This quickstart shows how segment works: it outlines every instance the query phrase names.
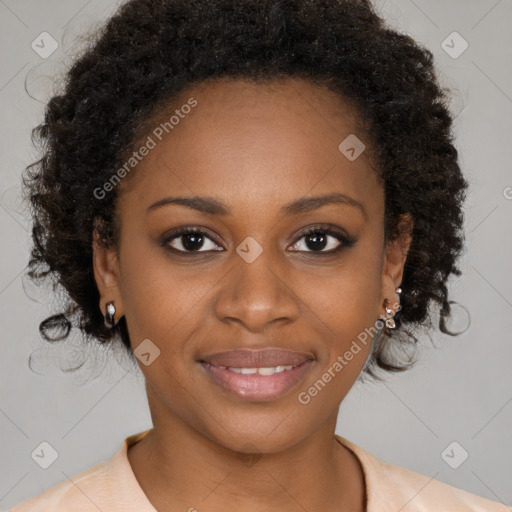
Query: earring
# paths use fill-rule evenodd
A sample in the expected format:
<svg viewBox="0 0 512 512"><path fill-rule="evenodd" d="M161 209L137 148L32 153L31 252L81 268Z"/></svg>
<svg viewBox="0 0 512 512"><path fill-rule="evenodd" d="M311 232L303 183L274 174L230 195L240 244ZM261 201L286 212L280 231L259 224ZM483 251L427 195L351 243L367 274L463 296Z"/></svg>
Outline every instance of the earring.
<svg viewBox="0 0 512 512"><path fill-rule="evenodd" d="M380 319L384 321L383 331L389 336L391 336L391 332L390 329L396 328L396 324L394 318L395 312L394 314L393 309L389 308L390 300L386 298L384 301L384 305L386 316ZM398 286L395 291L399 296L401 292L402 294L402 289Z"/></svg>
<svg viewBox="0 0 512 512"><path fill-rule="evenodd" d="M111 301L106 304L106 311L105 318L104 322L106 327L111 328L113 328L116 324L114 316L116 312L115 306L113 301Z"/></svg>
<svg viewBox="0 0 512 512"><path fill-rule="evenodd" d="M388 307L390 303L389 299L385 299L384 304L385 309L386 313L386 317L384 318L386 327L390 328L391 329L396 327L396 325L394 319L394 314L392 309Z"/></svg>
<svg viewBox="0 0 512 512"><path fill-rule="evenodd" d="M395 314L392 309L386 307L386 312L388 316L388 318L391 314L391 317L386 319L386 326L389 328L396 328L396 324L394 318ZM395 293L397 293L399 297L402 292L402 290L400 287L396 287L398 288L395 288ZM389 300L386 304L386 305L389 304Z"/></svg>

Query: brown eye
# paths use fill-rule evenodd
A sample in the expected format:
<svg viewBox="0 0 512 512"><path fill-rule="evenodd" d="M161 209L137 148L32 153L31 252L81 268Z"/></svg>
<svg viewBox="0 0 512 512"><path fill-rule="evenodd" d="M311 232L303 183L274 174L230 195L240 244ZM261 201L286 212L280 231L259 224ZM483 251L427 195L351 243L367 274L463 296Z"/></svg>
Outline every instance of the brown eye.
<svg viewBox="0 0 512 512"><path fill-rule="evenodd" d="M176 232L171 236L166 237L163 243L172 250L185 253L190 252L203 252L224 250L215 243L213 239L204 232L200 230L189 228Z"/></svg>
<svg viewBox="0 0 512 512"><path fill-rule="evenodd" d="M313 252L330 254L338 251L345 247L350 247L354 245L355 240L348 237L343 233L336 231L331 228L314 227L309 229L301 235L293 245L293 250L300 252ZM303 243L299 242L304 239Z"/></svg>

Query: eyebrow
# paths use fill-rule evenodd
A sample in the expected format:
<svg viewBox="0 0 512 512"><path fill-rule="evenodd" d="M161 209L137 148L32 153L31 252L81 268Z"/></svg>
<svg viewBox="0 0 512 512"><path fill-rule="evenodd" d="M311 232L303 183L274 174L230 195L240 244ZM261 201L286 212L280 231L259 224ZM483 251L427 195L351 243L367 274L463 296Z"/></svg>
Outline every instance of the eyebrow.
<svg viewBox="0 0 512 512"><path fill-rule="evenodd" d="M366 211L361 203L347 195L340 193L331 193L318 196L305 198L301 198L285 205L279 210L282 215L289 216L306 213L314 210L329 204L338 204L347 205L359 209L367 220L367 215ZM194 196L190 197L180 196L175 197L167 197L160 200L151 205L146 211L149 212L164 206L175 204L185 206L203 213L222 216L229 215L231 212L228 206L215 198Z"/></svg>

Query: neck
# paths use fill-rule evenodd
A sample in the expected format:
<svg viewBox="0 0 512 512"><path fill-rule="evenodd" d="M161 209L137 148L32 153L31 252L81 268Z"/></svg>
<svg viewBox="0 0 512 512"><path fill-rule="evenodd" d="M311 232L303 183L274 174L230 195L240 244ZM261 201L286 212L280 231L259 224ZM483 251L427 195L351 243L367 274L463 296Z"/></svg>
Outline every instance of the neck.
<svg viewBox="0 0 512 512"><path fill-rule="evenodd" d="M360 464L354 454L334 439L337 410L328 421L308 437L282 451L266 454L243 454L223 447L176 417L161 417L153 415L154 428L141 440L128 449L128 457L136 478L150 501L159 512L170 510L208 510L213 512L234 509L263 512L281 510L333 511L337 510L364 511L365 496L364 477Z"/></svg>

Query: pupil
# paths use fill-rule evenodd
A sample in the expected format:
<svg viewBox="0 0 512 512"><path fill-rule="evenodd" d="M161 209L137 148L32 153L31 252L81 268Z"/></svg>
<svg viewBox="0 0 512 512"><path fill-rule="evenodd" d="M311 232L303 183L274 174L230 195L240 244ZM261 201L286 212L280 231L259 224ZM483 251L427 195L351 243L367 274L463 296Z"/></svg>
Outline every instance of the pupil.
<svg viewBox="0 0 512 512"><path fill-rule="evenodd" d="M326 236L322 233L317 232L309 234L306 238L306 244L309 249L314 250L320 250L325 248L326 244Z"/></svg>
<svg viewBox="0 0 512 512"><path fill-rule="evenodd" d="M188 250L193 251L200 248L203 244L203 236L200 234L194 233L189 234L183 235L185 242L182 242L184 248ZM193 241L190 243L191 239Z"/></svg>

